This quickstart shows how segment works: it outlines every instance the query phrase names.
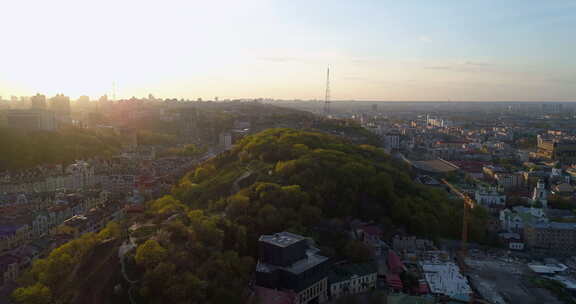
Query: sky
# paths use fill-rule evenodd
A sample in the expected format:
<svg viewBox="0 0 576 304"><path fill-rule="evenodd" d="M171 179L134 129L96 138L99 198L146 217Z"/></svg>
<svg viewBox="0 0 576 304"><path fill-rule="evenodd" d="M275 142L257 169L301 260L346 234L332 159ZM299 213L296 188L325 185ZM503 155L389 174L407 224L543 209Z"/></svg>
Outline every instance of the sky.
<svg viewBox="0 0 576 304"><path fill-rule="evenodd" d="M74 98L84 94L96 98L104 94L111 94L113 81L117 83L117 97L145 96L149 94L166 98L243 98L324 99L327 66L331 71L331 95L333 100L437 101L576 101L576 0L434 0L354 0L161 0L19 0L0 2L0 96L64 93Z"/></svg>

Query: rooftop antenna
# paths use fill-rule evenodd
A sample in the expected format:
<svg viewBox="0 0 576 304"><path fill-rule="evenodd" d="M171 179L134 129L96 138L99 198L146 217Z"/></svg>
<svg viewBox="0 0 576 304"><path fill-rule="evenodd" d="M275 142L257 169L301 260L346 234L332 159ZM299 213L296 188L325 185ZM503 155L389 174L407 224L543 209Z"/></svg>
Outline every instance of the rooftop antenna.
<svg viewBox="0 0 576 304"><path fill-rule="evenodd" d="M327 116L329 115L330 109L330 72L329 65L327 69L326 80L325 100L324 103L324 115Z"/></svg>

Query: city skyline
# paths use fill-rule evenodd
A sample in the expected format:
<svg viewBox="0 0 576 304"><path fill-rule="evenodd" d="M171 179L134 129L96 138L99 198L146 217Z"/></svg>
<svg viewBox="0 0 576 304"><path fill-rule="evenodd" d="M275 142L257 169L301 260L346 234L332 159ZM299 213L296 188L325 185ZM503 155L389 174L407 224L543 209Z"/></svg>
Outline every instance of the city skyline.
<svg viewBox="0 0 576 304"><path fill-rule="evenodd" d="M0 26L5 45L0 63L4 70L0 77L0 96L44 94L49 97L62 92L74 99L87 94L93 99L105 94L111 95L113 81L118 82L117 97L146 96L150 93L159 98L240 98L323 99L326 65L331 67L331 92L334 100L424 101L428 100L497 101L576 101L576 65L569 56L576 52L576 42L570 39L576 26L574 1L556 1L549 3L538 1L476 1L472 2L442 1L433 5L425 1L405 3L389 1L363 1L351 3L339 1L242 1L213 1L209 3L197 1L171 1L160 3L136 1L85 3L61 0L49 2L29 0L12 3L6 7Z"/></svg>

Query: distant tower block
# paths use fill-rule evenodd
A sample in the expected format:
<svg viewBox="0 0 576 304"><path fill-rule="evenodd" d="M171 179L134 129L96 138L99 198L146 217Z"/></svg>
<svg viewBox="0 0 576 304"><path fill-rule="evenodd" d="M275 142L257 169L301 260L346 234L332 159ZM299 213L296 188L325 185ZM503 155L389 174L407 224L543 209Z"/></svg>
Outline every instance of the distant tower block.
<svg viewBox="0 0 576 304"><path fill-rule="evenodd" d="M330 102L331 104L330 97L330 70L328 66L327 71L326 83L325 96L324 107L323 112L324 110L324 115L327 116L330 114Z"/></svg>
<svg viewBox="0 0 576 304"><path fill-rule="evenodd" d="M31 100L31 108L34 109L39 109L46 110L47 108L46 96L45 95L37 94L36 95L31 97L30 102Z"/></svg>

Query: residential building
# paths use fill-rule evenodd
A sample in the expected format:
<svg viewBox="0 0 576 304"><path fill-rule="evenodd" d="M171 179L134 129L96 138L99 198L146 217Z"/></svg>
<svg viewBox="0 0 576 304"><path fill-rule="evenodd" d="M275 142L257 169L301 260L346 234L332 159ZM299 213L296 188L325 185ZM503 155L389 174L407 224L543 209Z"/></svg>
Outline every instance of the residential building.
<svg viewBox="0 0 576 304"><path fill-rule="evenodd" d="M65 96L62 94L58 94L50 99L50 109L55 113L56 119L60 124L67 124L71 123L71 114L70 101L69 97Z"/></svg>
<svg viewBox="0 0 576 304"><path fill-rule="evenodd" d="M365 263L363 264L357 264L337 265L332 268L329 275L330 296L332 300L334 300L347 295L351 295L368 291L376 288L377 276L377 266L372 263Z"/></svg>
<svg viewBox="0 0 576 304"><path fill-rule="evenodd" d="M501 210L499 215L501 228L506 231L515 232L521 232L526 225L540 223L544 223L548 222L548 218L546 214L546 209L532 206L530 207L516 206L511 209L505 209Z"/></svg>
<svg viewBox="0 0 576 304"><path fill-rule="evenodd" d="M396 150L400 148L400 134L393 133L389 133L384 135L384 147L389 150Z"/></svg>
<svg viewBox="0 0 576 304"><path fill-rule="evenodd" d="M524 237L528 248L536 250L544 251L550 254L554 254L570 256L576 252L576 223L549 222L547 223L539 223L526 226L524 230Z"/></svg>
<svg viewBox="0 0 576 304"><path fill-rule="evenodd" d="M500 233L499 236L500 240L504 243L505 247L511 250L514 250L519 251L524 250L525 246L525 245L519 233L507 232L503 232L505 233Z"/></svg>
<svg viewBox="0 0 576 304"><path fill-rule="evenodd" d="M506 189L510 189L517 188L523 185L524 176L520 173L496 173L495 172L494 177L498 184L502 186Z"/></svg>
<svg viewBox="0 0 576 304"><path fill-rule="evenodd" d="M9 127L14 128L28 130L36 130L53 131L56 127L55 117L53 112L40 109L13 109L5 111L6 122Z"/></svg>
<svg viewBox="0 0 576 304"><path fill-rule="evenodd" d="M226 149L232 147L232 136L230 133L224 132L226 133L221 133L219 136L219 144Z"/></svg>
<svg viewBox="0 0 576 304"><path fill-rule="evenodd" d="M475 191L475 200L477 203L490 209L504 206L506 201L506 195L498 192L496 189L491 187L492 188L480 188Z"/></svg>
<svg viewBox="0 0 576 304"><path fill-rule="evenodd" d="M463 295L470 295L472 291L467 279L460 271L459 267L453 262L444 262L436 260L419 261L420 268L421 267L430 290L432 294L447 296L452 297Z"/></svg>
<svg viewBox="0 0 576 304"><path fill-rule="evenodd" d="M47 109L46 96L44 95L38 94L34 96L33 95L30 99L31 103L31 108L34 109L45 110Z"/></svg>
<svg viewBox="0 0 576 304"><path fill-rule="evenodd" d="M533 193L531 199L533 203L539 202L541 203L543 208L547 208L548 202L548 192L546 188L544 181L540 180L537 183L536 187L534 188Z"/></svg>
<svg viewBox="0 0 576 304"><path fill-rule="evenodd" d="M0 256L0 275L1 273L0 282L0 287L9 282L14 282L18 278L19 274L19 258L11 254L8 254Z"/></svg>
<svg viewBox="0 0 576 304"><path fill-rule="evenodd" d="M559 161L564 164L576 164L576 142L564 140L550 139L546 139L538 135L538 155L541 157L552 160Z"/></svg>
<svg viewBox="0 0 576 304"><path fill-rule="evenodd" d="M382 253L386 246L385 242L381 240L382 234L383 236L383 231L377 225L371 224L363 224L356 227L354 232L357 239L361 240L365 244L371 249L373 254L377 256Z"/></svg>

